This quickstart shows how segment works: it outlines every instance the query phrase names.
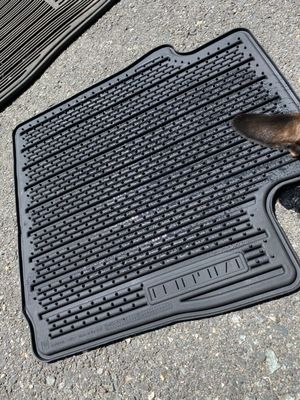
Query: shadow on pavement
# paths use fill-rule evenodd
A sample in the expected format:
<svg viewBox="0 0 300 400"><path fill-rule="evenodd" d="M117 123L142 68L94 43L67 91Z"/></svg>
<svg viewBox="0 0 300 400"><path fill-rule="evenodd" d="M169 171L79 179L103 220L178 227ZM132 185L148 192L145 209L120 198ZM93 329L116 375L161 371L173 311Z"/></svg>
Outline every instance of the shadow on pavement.
<svg viewBox="0 0 300 400"><path fill-rule="evenodd" d="M281 205L287 209L297 211L295 212L300 213L300 185L295 185L293 186L288 186L282 189L279 194L278 199Z"/></svg>

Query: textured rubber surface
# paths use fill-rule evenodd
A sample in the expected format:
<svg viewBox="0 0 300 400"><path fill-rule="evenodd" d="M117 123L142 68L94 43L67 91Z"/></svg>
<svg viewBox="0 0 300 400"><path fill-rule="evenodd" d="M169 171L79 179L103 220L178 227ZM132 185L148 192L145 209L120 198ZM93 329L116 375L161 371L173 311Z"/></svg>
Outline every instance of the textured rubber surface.
<svg viewBox="0 0 300 400"><path fill-rule="evenodd" d="M40 358L49 361L92 348L118 339L177 321L213 315L242 307L291 292L299 287L299 263L273 214L273 200L278 186L297 178L300 172L300 162L294 160L284 151L272 150L246 141L230 129L230 119L242 111L271 112L296 111L299 107L299 101L249 32L238 29L189 54L178 54L173 48L165 46L151 52L129 68L21 125L16 130L14 135L19 224L19 235L24 311L31 325L34 350Z"/></svg>
<svg viewBox="0 0 300 400"><path fill-rule="evenodd" d="M0 109L21 91L34 75L42 70L55 54L59 52L71 39L115 2L117 0L1 0L0 5L0 89Z"/></svg>

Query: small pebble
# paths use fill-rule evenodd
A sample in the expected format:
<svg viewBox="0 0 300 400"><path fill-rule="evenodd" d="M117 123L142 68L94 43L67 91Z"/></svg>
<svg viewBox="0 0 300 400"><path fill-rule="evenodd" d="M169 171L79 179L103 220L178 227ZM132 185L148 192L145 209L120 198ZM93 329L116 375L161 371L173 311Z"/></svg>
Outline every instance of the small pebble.
<svg viewBox="0 0 300 400"><path fill-rule="evenodd" d="M133 377L132 377L128 375L126 376L125 377L125 384L127 384L133 380Z"/></svg>
<svg viewBox="0 0 300 400"><path fill-rule="evenodd" d="M47 376L46 379L46 384L49 386L53 386L55 383L55 377L51 376Z"/></svg>
<svg viewBox="0 0 300 400"><path fill-rule="evenodd" d="M152 392L148 395L148 400L153 400L155 398L155 394L156 393Z"/></svg>
<svg viewBox="0 0 300 400"><path fill-rule="evenodd" d="M231 321L235 324L239 324L241 320L240 316L236 315L234 315L231 317Z"/></svg>
<svg viewBox="0 0 300 400"><path fill-rule="evenodd" d="M280 364L278 362L276 355L273 350L269 349L266 352L266 363L267 369L270 374L272 374L280 368Z"/></svg>
<svg viewBox="0 0 300 400"><path fill-rule="evenodd" d="M163 383L165 381L165 377L166 378L164 373L160 373L160 379Z"/></svg>

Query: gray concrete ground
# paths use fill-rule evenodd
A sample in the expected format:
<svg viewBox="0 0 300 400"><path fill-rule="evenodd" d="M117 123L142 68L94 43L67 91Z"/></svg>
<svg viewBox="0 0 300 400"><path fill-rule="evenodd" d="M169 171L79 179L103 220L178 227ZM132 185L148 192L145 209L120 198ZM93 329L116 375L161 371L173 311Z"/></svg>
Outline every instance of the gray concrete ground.
<svg viewBox="0 0 300 400"><path fill-rule="evenodd" d="M191 50L232 28L241 26L250 28L261 42L298 92L300 87L299 64L300 31L299 26L300 0L233 1L195 0L121 0L117 5L70 46L31 87L0 115L0 158L1 162L0 203L1 216L0 247L1 254L0 287L0 399L144 399L149 400L204 399L287 400L300 399L300 293L244 310L214 318L180 324L143 335L50 365L38 361L32 354L28 326L21 313L17 249L17 237L13 180L12 143L12 130L19 123L124 67L155 46L168 43L181 51ZM279 216L296 250L300 255L299 232L299 215L292 210L287 211L279 205ZM285 204L293 201L294 193L285 195Z"/></svg>

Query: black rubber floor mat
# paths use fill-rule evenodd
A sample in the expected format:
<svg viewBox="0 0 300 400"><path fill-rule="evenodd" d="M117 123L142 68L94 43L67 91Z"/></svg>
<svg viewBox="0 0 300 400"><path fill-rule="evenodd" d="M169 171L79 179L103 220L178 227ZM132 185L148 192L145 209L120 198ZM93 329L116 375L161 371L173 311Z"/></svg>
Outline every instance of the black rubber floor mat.
<svg viewBox="0 0 300 400"><path fill-rule="evenodd" d="M42 71L53 57L76 35L90 23L106 11L117 0L2 0L0 6L0 110L27 85L34 75Z"/></svg>
<svg viewBox="0 0 300 400"><path fill-rule="evenodd" d="M230 126L231 118L242 111L271 112L296 111L300 105L297 98L248 31L236 30L189 54L178 54L173 48L165 46L153 51L125 70L25 123L17 128L14 135L20 238L21 270L25 314L30 322L35 352L40 358L50 361L177 321L209 316L246 306L290 292L299 287L299 263L273 214L273 201L276 188L300 175L300 162L294 160L284 151L273 150L252 144L233 132Z"/></svg>

